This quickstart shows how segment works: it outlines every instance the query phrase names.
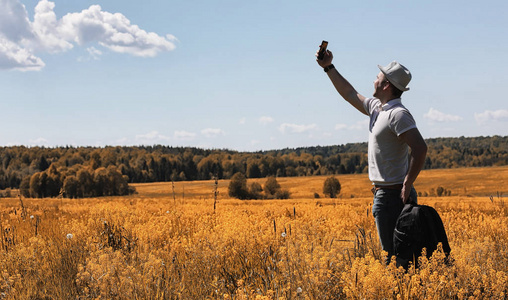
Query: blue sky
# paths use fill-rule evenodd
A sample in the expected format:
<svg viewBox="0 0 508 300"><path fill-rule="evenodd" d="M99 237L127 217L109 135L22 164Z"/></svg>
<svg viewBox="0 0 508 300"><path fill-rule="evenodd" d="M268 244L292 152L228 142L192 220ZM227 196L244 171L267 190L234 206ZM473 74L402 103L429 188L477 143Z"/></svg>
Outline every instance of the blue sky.
<svg viewBox="0 0 508 300"><path fill-rule="evenodd" d="M367 120L338 95L326 75L315 61L314 55L322 39L327 39L334 54L334 65L363 95L371 96L378 66L397 60L411 70L413 77L409 91L403 95L403 103L409 108L424 138L442 137L508 135L508 105L504 97L508 65L508 2L504 1L296 1L106 1L76 0L70 1L0 0L0 120L0 145L59 146L154 145L190 146L252 151L368 141Z"/></svg>

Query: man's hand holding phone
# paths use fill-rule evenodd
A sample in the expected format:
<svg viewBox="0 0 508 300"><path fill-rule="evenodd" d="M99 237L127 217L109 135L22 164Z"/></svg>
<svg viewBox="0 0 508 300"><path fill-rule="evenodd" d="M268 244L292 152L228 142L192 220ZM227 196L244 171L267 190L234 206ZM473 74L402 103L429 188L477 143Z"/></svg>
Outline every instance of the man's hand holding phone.
<svg viewBox="0 0 508 300"><path fill-rule="evenodd" d="M325 53L327 49L328 42L324 40L323 40L318 51L317 59L320 60L322 60L324 57Z"/></svg>
<svg viewBox="0 0 508 300"><path fill-rule="evenodd" d="M317 60L316 60L320 66L324 68L332 64L333 56L331 52L332 51L327 50L327 48L328 42L323 40L321 44L319 49L316 54Z"/></svg>

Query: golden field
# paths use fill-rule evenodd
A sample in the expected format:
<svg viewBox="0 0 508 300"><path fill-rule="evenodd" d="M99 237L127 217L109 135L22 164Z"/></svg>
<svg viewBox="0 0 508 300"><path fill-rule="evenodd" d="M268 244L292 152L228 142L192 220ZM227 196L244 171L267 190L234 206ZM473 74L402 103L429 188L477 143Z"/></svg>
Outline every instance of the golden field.
<svg viewBox="0 0 508 300"><path fill-rule="evenodd" d="M373 217L370 212L372 196L367 175L338 175L342 188L339 199L323 198L322 188L325 177L277 178L282 188L291 191L291 200L241 200L229 199L227 193L228 181L219 181L217 202L213 196L215 185L214 181L135 184L138 194L132 196L85 199L34 199L4 198L0 200L1 234L0 267L0 299L341 299L507 299L508 292L508 205L505 201L508 178L508 167L500 167L422 171L416 186L417 191L430 196L418 198L419 203L433 205L442 217L452 249L453 264L444 265L442 253L437 253L429 260L423 260L419 269L412 268L407 272L390 265L384 267ZM436 197L434 192L439 186L451 191L451 196Z"/></svg>

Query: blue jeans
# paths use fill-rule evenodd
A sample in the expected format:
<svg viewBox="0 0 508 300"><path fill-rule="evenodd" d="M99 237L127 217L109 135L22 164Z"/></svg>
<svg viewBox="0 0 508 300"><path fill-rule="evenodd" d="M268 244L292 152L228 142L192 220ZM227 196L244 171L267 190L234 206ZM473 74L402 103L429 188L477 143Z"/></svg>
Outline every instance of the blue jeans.
<svg viewBox="0 0 508 300"><path fill-rule="evenodd" d="M395 254L393 250L393 234L398 216L399 216L404 206L404 204L400 196L401 190L393 189L380 189L375 192L372 210L373 217L374 216L382 249L388 253L387 262L389 262L392 256ZM412 187L410 194L410 201L417 204L417 195L415 189Z"/></svg>

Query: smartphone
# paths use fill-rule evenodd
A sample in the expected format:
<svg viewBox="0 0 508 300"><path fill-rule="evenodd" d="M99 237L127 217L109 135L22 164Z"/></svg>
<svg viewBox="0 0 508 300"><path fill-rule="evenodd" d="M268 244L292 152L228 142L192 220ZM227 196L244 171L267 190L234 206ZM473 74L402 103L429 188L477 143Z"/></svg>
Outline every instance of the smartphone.
<svg viewBox="0 0 508 300"><path fill-rule="evenodd" d="M328 42L324 40L323 40L320 46L320 49L318 53L318 57L316 57L320 60L322 60L324 57L325 52L327 48Z"/></svg>

